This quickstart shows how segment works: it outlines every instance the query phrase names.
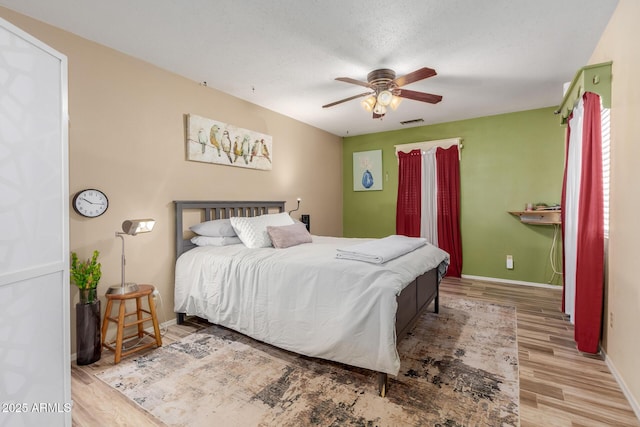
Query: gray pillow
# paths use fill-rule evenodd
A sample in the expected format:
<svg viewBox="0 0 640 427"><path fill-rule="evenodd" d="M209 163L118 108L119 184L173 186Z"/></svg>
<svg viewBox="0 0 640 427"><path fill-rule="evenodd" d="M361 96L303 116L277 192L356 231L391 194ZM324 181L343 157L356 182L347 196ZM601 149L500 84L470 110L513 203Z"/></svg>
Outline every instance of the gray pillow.
<svg viewBox="0 0 640 427"><path fill-rule="evenodd" d="M190 227L189 229L195 233L202 236L215 237L233 237L237 235L231 224L230 219L220 219L216 220L213 220L200 223Z"/></svg>
<svg viewBox="0 0 640 427"><path fill-rule="evenodd" d="M281 226L267 226L267 232L275 248L286 248L305 243L312 243L312 238L305 225L301 223L294 223L296 224Z"/></svg>

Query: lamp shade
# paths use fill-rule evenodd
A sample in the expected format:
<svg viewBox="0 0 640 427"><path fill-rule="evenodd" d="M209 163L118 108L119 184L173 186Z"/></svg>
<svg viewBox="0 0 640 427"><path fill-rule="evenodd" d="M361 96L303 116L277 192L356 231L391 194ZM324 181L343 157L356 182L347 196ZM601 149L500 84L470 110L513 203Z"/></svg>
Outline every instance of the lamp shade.
<svg viewBox="0 0 640 427"><path fill-rule="evenodd" d="M385 106L378 103L379 104L376 104L373 110L374 113L380 115L384 115L386 112L386 108Z"/></svg>
<svg viewBox="0 0 640 427"><path fill-rule="evenodd" d="M401 103L402 99L401 97L394 95L389 106L393 109L391 110L396 110L400 103Z"/></svg>
<svg viewBox="0 0 640 427"><path fill-rule="evenodd" d="M386 107L387 106L392 102L393 94L388 90L383 90L378 94L377 99L378 104L379 104Z"/></svg>
<svg viewBox="0 0 640 427"><path fill-rule="evenodd" d="M122 223L122 227L124 234L131 235L135 235L139 233L151 232L155 224L155 220L151 219L134 219L132 220L126 220Z"/></svg>
<svg viewBox="0 0 640 427"><path fill-rule="evenodd" d="M372 95L364 99L361 104L364 109L370 113L373 109L376 103L376 98Z"/></svg>

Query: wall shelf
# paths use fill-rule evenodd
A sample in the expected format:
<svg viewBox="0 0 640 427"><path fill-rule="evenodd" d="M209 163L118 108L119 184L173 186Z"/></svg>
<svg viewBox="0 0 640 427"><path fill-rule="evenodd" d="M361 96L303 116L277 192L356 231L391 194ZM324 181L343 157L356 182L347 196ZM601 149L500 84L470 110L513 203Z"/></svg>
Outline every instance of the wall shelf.
<svg viewBox="0 0 640 427"><path fill-rule="evenodd" d="M527 210L523 211L509 211L510 214L520 217L521 222L528 224L541 225L557 225L561 224L561 210Z"/></svg>

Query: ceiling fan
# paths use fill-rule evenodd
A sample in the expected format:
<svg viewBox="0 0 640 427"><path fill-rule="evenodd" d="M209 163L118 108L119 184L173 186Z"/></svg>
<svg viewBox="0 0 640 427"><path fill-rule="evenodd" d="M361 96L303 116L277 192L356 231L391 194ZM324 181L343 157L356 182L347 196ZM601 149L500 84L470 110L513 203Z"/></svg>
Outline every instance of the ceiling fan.
<svg viewBox="0 0 640 427"><path fill-rule="evenodd" d="M369 88L371 91L366 92L324 105L323 108L331 107L341 103L362 97L367 96L362 102L362 106L368 111L373 113L373 118L380 118L384 116L388 107L395 109L400 102L401 98L405 98L435 104L442 100L442 96L433 94L402 89L405 85L434 76L438 73L433 69L424 67L405 75L396 78L396 73L390 69L379 69L371 71L367 76L367 82L362 81L347 77L339 77L334 80L341 81Z"/></svg>

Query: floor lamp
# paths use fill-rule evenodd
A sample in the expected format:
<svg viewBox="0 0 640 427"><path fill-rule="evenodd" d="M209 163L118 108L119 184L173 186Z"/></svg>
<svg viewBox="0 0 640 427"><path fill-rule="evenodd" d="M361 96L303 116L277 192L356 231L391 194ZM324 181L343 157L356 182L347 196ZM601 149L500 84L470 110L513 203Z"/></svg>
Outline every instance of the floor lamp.
<svg viewBox="0 0 640 427"><path fill-rule="evenodd" d="M138 291L138 285L135 283L125 282L125 267L126 263L125 256L125 248L124 235L129 235L134 236L140 233L151 232L155 224L155 220L151 219L135 219L133 220L125 220L122 224L122 232L116 232L115 236L120 238L122 242L121 269L121 284L113 285L107 290L107 294L125 294Z"/></svg>

